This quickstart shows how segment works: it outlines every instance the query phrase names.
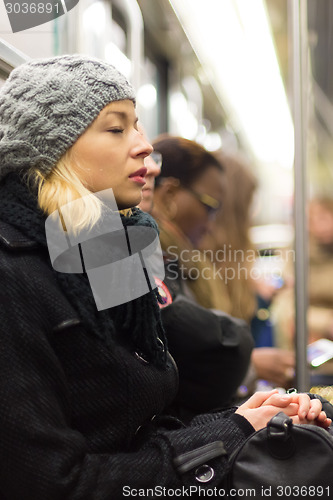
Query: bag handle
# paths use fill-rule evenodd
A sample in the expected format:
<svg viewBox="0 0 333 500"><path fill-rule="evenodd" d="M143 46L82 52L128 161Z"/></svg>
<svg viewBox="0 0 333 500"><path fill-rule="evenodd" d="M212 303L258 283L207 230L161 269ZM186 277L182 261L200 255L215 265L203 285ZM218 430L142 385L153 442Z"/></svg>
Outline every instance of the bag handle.
<svg viewBox="0 0 333 500"><path fill-rule="evenodd" d="M272 456L276 458L282 459L286 459L292 456L295 452L296 448L294 440L292 434L293 424L292 419L282 412L280 412L272 418L267 425L267 440L268 448Z"/></svg>
<svg viewBox="0 0 333 500"><path fill-rule="evenodd" d="M286 441L290 438L291 429L293 425L292 419L283 412L279 412L279 413L272 417L272 419L268 422L267 427L267 434L269 439L277 439L281 440Z"/></svg>

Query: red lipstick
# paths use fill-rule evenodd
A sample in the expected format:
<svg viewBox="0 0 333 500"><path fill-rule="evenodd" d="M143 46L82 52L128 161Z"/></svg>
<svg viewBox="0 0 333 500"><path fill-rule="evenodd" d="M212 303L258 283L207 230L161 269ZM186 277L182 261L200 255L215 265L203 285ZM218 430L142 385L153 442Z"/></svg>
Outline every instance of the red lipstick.
<svg viewBox="0 0 333 500"><path fill-rule="evenodd" d="M129 178L138 183L142 185L143 185L147 182L145 180L145 176L147 173L147 168L145 167L143 167L141 168L130 175Z"/></svg>

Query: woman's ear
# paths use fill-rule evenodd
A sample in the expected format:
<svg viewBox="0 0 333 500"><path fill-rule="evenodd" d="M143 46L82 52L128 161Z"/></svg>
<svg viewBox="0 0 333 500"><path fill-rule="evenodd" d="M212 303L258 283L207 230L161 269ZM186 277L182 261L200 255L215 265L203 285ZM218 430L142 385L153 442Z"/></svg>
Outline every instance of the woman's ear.
<svg viewBox="0 0 333 500"><path fill-rule="evenodd" d="M177 210L177 206L175 202L175 198L180 188L180 180L173 177L169 177L162 179L157 187L155 187L154 200L154 212L159 216L163 215L170 219L174 218L175 214Z"/></svg>

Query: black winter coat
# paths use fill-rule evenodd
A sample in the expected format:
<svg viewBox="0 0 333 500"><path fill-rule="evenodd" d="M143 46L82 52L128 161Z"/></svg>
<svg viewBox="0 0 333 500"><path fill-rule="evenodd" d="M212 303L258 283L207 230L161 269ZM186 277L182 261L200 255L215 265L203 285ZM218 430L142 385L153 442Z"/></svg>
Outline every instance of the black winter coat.
<svg viewBox="0 0 333 500"><path fill-rule="evenodd" d="M174 397L177 389L177 371L170 358L166 371L156 368L119 343L111 349L101 340L87 332L78 315L62 292L51 268L47 251L36 246L35 242L7 223L0 222L0 357L0 500L115 500L131 495L157 497L163 488L185 488L191 488L212 488L220 486L225 472L228 454L238 447L254 429L243 417L233 414L234 410L199 416L187 427L174 418L159 416Z"/></svg>

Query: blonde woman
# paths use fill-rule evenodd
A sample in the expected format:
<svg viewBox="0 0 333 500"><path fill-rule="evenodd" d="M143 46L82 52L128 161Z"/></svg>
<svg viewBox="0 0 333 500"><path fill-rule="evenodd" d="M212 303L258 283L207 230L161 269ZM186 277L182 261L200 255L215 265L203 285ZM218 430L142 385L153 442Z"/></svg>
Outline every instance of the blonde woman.
<svg viewBox="0 0 333 500"><path fill-rule="evenodd" d="M117 499L132 495L143 495L147 488L170 488L196 486L210 488L220 485L225 473L229 453L236 449L254 430L265 426L268 420L282 408L297 422L313 423L326 427L330 424L319 401L310 401L307 395L286 396L258 393L245 405L217 414L199 417L188 427L169 417L159 418L173 398L177 388L177 371L167 352L155 289L116 306L112 300L117 298L123 282L111 280L111 307L97 307L91 277L82 238L94 242L89 256L112 260L119 250L117 240L111 237L109 256L102 253L98 232L105 221L103 215L108 201L98 194L111 189L119 211L110 210L110 218L116 212L122 224L120 234L131 234L131 228L156 228L154 221L135 207L140 202L146 171L144 161L153 148L138 131L134 92L124 77L112 66L84 56L74 55L28 62L14 70L0 93L0 258L1 303L0 308L1 350L0 377L0 497L9 500ZM58 241L53 241L57 251L63 246L65 258L59 252L56 259L46 236L50 220L56 224ZM130 289L137 279L126 276ZM122 263L123 247L116 262ZM68 205L75 208L69 214Z"/></svg>

